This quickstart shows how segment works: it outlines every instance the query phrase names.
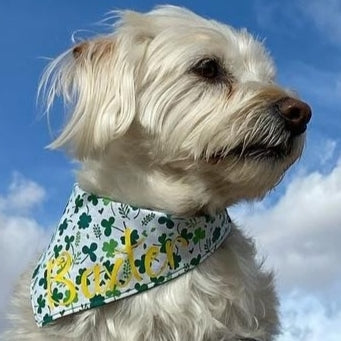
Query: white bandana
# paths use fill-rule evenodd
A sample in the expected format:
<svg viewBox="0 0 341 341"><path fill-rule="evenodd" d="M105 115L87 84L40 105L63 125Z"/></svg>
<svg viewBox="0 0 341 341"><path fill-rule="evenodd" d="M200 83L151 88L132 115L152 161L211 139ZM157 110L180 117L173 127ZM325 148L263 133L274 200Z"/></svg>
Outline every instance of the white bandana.
<svg viewBox="0 0 341 341"><path fill-rule="evenodd" d="M57 228L48 247L41 257L32 277L31 288L31 299L36 322L38 326L42 326L60 317L102 305L146 290L184 274L203 261L217 249L230 232L232 224L226 210L214 216L205 215L186 218L182 218L156 211L138 208L117 202L85 192L76 184Z"/></svg>

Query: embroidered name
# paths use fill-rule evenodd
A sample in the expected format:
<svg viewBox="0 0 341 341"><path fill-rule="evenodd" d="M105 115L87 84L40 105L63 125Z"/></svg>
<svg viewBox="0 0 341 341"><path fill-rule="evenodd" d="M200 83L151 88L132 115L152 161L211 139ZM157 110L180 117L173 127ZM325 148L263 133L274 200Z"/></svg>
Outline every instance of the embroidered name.
<svg viewBox="0 0 341 341"><path fill-rule="evenodd" d="M115 250L115 258L113 263L106 262L107 264L96 263L92 266L81 270L76 282L71 279L69 274L75 261L71 253L67 251L63 251L61 255L48 261L47 266L46 278L47 284L47 298L49 306L53 307L58 305L63 306L67 306L78 301L78 292L90 299L97 295L119 295L119 289L125 287L134 279L137 283L141 283L145 274L151 279L156 278L162 275L166 275L167 271L176 269L177 266L174 251L175 247L188 247L188 241L179 235L174 240L168 239L164 241L163 245L153 245L148 247L144 244L144 238L137 240L132 239L132 229L126 228L124 232L124 236L125 244L123 248ZM143 255L140 260L135 257L135 249L144 248ZM65 297L56 293L62 286L66 294Z"/></svg>

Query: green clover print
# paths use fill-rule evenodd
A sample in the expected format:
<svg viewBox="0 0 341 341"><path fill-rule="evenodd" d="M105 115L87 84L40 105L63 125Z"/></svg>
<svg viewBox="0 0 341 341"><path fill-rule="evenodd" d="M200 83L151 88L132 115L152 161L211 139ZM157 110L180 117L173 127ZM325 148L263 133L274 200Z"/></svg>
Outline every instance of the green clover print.
<svg viewBox="0 0 341 341"><path fill-rule="evenodd" d="M58 302L63 298L63 295L60 291L59 293L57 288L54 288L52 294L52 299L55 301L53 302L55 306L58 306Z"/></svg>
<svg viewBox="0 0 341 341"><path fill-rule="evenodd" d="M42 326L43 324L43 326L49 323L53 320L52 316L51 316L47 313L46 313L43 318Z"/></svg>
<svg viewBox="0 0 341 341"><path fill-rule="evenodd" d="M103 265L107 270L108 271L104 273L104 278L106 279L110 279L109 275L108 274L108 273L111 274L113 270L114 266L115 265L108 260L103 263L102 263Z"/></svg>
<svg viewBox="0 0 341 341"><path fill-rule="evenodd" d="M101 296L103 295L98 294L96 295L90 299L90 306L91 308L103 305L104 303L105 297Z"/></svg>
<svg viewBox="0 0 341 341"><path fill-rule="evenodd" d="M75 211L73 212L78 213L80 207L81 208L83 205L83 198L82 200L80 195L78 195L75 200Z"/></svg>
<svg viewBox="0 0 341 341"><path fill-rule="evenodd" d="M143 255L142 254L141 259L136 259L134 263L137 268L138 266L139 272L141 274L145 273L145 255Z"/></svg>
<svg viewBox="0 0 341 341"><path fill-rule="evenodd" d="M105 236L110 236L112 231L113 225L115 221L115 219L114 217L110 217L108 220L104 219L101 222L101 226L105 228L104 233Z"/></svg>
<svg viewBox="0 0 341 341"><path fill-rule="evenodd" d="M98 204L98 200L97 196L96 196L92 194L88 196L88 200L95 206Z"/></svg>
<svg viewBox="0 0 341 341"><path fill-rule="evenodd" d="M75 239L74 235L73 237L72 235L71 237L67 235L64 240L66 244L66 245L65 249L68 250L69 250L69 247L70 249L72 243Z"/></svg>
<svg viewBox="0 0 341 341"><path fill-rule="evenodd" d="M158 237L158 241L159 241L161 245L160 252L162 253L166 253L166 243L169 239L170 240L167 236L167 234L163 233L162 235Z"/></svg>
<svg viewBox="0 0 341 341"><path fill-rule="evenodd" d="M196 244L201 240L205 238L205 231L201 228L199 228L194 231L194 236L193 240L194 244Z"/></svg>
<svg viewBox="0 0 341 341"><path fill-rule="evenodd" d="M38 306L38 313L41 314L42 312L42 310L45 306L45 302L46 304L45 300L42 295L40 295L37 300Z"/></svg>
<svg viewBox="0 0 341 341"><path fill-rule="evenodd" d="M65 218L63 222L63 223L60 224L58 228L59 234L59 236L61 236L65 230L66 230L68 226L67 219Z"/></svg>
<svg viewBox="0 0 341 341"><path fill-rule="evenodd" d="M86 246L83 247L82 250L83 253L90 257L91 261L95 262L97 258L96 254L94 252L97 248L98 247L96 243L91 243L90 247Z"/></svg>
<svg viewBox="0 0 341 341"><path fill-rule="evenodd" d="M112 290L110 290L106 291L105 295L108 297L119 297L121 295L121 291L119 291L116 287Z"/></svg>
<svg viewBox="0 0 341 341"><path fill-rule="evenodd" d="M57 258L58 258L61 251L63 247L61 246L63 245L55 245L53 249L54 253L54 257Z"/></svg>
<svg viewBox="0 0 341 341"><path fill-rule="evenodd" d="M148 285L147 284L143 284L141 285L140 283L136 283L134 287L138 292L140 292L144 291L148 289Z"/></svg>
<svg viewBox="0 0 341 341"><path fill-rule="evenodd" d="M77 224L78 224L79 228L84 229L89 227L91 220L92 222L92 218L91 216L86 214L87 213L82 213Z"/></svg>
<svg viewBox="0 0 341 341"><path fill-rule="evenodd" d="M166 227L170 229L174 227L174 223L168 214L165 218L165 216L161 216L158 220L159 223L162 224L166 224Z"/></svg>
<svg viewBox="0 0 341 341"><path fill-rule="evenodd" d="M111 238L109 242L104 242L102 249L105 253L106 251L106 257L114 257L114 254L118 245L118 242Z"/></svg>
<svg viewBox="0 0 341 341"><path fill-rule="evenodd" d="M131 245L135 245L139 239L140 238L137 230L133 230L130 235L130 243ZM125 236L123 236L119 239L121 239L122 244L126 245Z"/></svg>
<svg viewBox="0 0 341 341"><path fill-rule="evenodd" d="M47 287L47 270L44 271L44 276L38 280L40 281L38 282L39 286L42 286L46 291Z"/></svg>
<svg viewBox="0 0 341 341"><path fill-rule="evenodd" d="M192 266L196 266L199 265L201 259L201 255L199 254L198 256L192 259L190 263Z"/></svg>
<svg viewBox="0 0 341 341"><path fill-rule="evenodd" d="M155 286L162 284L164 282L165 278L164 276L159 276L161 277L155 277L151 278L151 282L155 283Z"/></svg>
<svg viewBox="0 0 341 341"><path fill-rule="evenodd" d="M78 274L75 279L76 283L76 284L80 285L81 283L82 276L83 274L87 269L86 268L82 268L78 270ZM86 283L87 281L87 285L90 285L90 281L87 277Z"/></svg>
<svg viewBox="0 0 341 341"><path fill-rule="evenodd" d="M221 234L221 229L220 227L216 227L213 233L212 241L213 243L217 241L220 238Z"/></svg>
<svg viewBox="0 0 341 341"><path fill-rule="evenodd" d="M186 231L188 231L186 228L182 230L180 236L181 234L181 237L185 239L188 242L192 239L193 235L193 233L189 233Z"/></svg>

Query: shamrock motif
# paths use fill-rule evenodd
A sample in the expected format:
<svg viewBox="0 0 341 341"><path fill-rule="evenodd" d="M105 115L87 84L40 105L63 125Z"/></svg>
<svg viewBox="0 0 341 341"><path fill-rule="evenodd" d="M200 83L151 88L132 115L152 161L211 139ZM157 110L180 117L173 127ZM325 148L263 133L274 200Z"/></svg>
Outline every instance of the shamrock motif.
<svg viewBox="0 0 341 341"><path fill-rule="evenodd" d="M97 258L97 257L94 251L96 250L98 246L97 245L96 243L91 243L90 247L86 246L85 245L82 249L82 252L90 257L91 261L95 262Z"/></svg>
<svg viewBox="0 0 341 341"><path fill-rule="evenodd" d="M68 236L65 236L64 240L66 244L66 245L65 249L68 250L69 250L69 247L70 249L72 243L75 239L74 235L73 237L72 235L71 237L67 235Z"/></svg>
<svg viewBox="0 0 341 341"><path fill-rule="evenodd" d="M181 234L181 237L185 239L188 242L192 239L193 235L193 233L189 232L191 233L186 232L188 231L186 228L182 230L180 236Z"/></svg>
<svg viewBox="0 0 341 341"><path fill-rule="evenodd" d="M55 245L53 249L54 253L54 257L57 258L58 258L61 251L63 247L61 246L63 245Z"/></svg>
<svg viewBox="0 0 341 341"><path fill-rule="evenodd" d="M110 217L108 220L104 219L101 222L101 226L105 228L104 233L105 236L110 236L112 232L113 225L115 221L115 219L114 217Z"/></svg>
<svg viewBox="0 0 341 341"><path fill-rule="evenodd" d="M101 296L103 295L98 294L96 295L90 299L90 306L91 308L103 305L104 303L105 297Z"/></svg>
<svg viewBox="0 0 341 341"><path fill-rule="evenodd" d="M138 292L140 292L144 291L148 289L148 285L147 284L143 284L141 285L140 283L136 283L134 287Z"/></svg>
<svg viewBox="0 0 341 341"><path fill-rule="evenodd" d="M52 316L51 316L47 313L46 313L43 318L42 326L43 324L43 326L47 324L53 320Z"/></svg>
<svg viewBox="0 0 341 341"><path fill-rule="evenodd" d="M140 238L137 230L133 230L130 235L130 241L131 245L135 245L139 239ZM126 245L125 236L123 236L119 239L121 239L122 244Z"/></svg>
<svg viewBox="0 0 341 341"><path fill-rule="evenodd" d="M194 236L193 240L194 244L196 244L201 240L205 238L205 230L203 230L203 229L199 227L199 228L194 231Z"/></svg>
<svg viewBox="0 0 341 341"><path fill-rule="evenodd" d="M151 278L151 283L152 281L155 285L156 286L162 284L164 282L165 278L164 276L159 276L161 277L155 277Z"/></svg>
<svg viewBox="0 0 341 341"><path fill-rule="evenodd" d="M119 291L116 287L112 290L110 290L106 291L105 295L110 298L111 297L119 297L121 295L121 291Z"/></svg>
<svg viewBox="0 0 341 341"><path fill-rule="evenodd" d="M213 233L212 242L216 242L220 237L221 235L221 229L220 227L216 227Z"/></svg>
<svg viewBox="0 0 341 341"><path fill-rule="evenodd" d="M106 251L106 257L114 257L114 254L117 247L118 246L118 242L111 238L109 242L104 242L102 249L105 253Z"/></svg>
<svg viewBox="0 0 341 341"><path fill-rule="evenodd" d="M77 213L79 212L79 210L83 205L83 198L82 200L80 195L78 195L75 200L75 206L76 204L74 212Z"/></svg>
<svg viewBox="0 0 341 341"><path fill-rule="evenodd" d="M173 253L174 267L174 269L177 269L179 267L181 260L182 259L180 255Z"/></svg>
<svg viewBox="0 0 341 341"><path fill-rule="evenodd" d="M66 290L65 292L64 301L63 299L64 305L66 301L67 302L70 298L71 293L70 290ZM73 304L78 302L78 297L77 292L74 298L70 304Z"/></svg>
<svg viewBox="0 0 341 341"><path fill-rule="evenodd" d="M91 216L86 214L87 213L82 213L79 218L79 219L77 223L79 227L79 228L83 229L88 228L91 221L92 221L92 217Z"/></svg>
<svg viewBox="0 0 341 341"><path fill-rule="evenodd" d="M103 205L108 206L111 202L112 200L108 198L102 198L102 201Z"/></svg>
<svg viewBox="0 0 341 341"><path fill-rule="evenodd" d="M93 205L96 206L98 203L98 197L93 194L91 194L88 196L88 200L90 203L91 201Z"/></svg>
<svg viewBox="0 0 341 341"><path fill-rule="evenodd" d="M199 255L191 260L190 264L193 266L199 265L201 259L201 255L199 253Z"/></svg>
<svg viewBox="0 0 341 341"><path fill-rule="evenodd" d="M58 306L58 302L63 299L63 294L60 292L59 292L57 288L54 288L52 294L52 298L54 302L52 303L56 306Z"/></svg>
<svg viewBox="0 0 341 341"><path fill-rule="evenodd" d="M58 228L59 234L59 236L61 236L65 230L66 230L68 226L67 219L65 218L61 224L60 224Z"/></svg>
<svg viewBox="0 0 341 341"><path fill-rule="evenodd" d="M114 264L112 263L108 260L104 262L103 265L106 268L107 272L105 272L104 277L106 279L110 279L110 275L109 277L108 273L111 274L113 270L114 266Z"/></svg>
<svg viewBox="0 0 341 341"><path fill-rule="evenodd" d="M83 274L86 270L86 268L81 268L78 270L78 274L75 279L76 283L76 284L80 285L81 283L82 276ZM89 284L90 286L90 280L87 278L86 282L88 286Z"/></svg>
<svg viewBox="0 0 341 341"><path fill-rule="evenodd" d="M137 268L138 266L139 272L141 274L145 273L145 255L144 253L141 257L141 259L136 259L134 263Z"/></svg>
<svg viewBox="0 0 341 341"><path fill-rule="evenodd" d="M161 244L160 252L162 253L166 253L166 243L169 239L170 240L167 236L167 234L163 233L162 235L158 237L158 240Z"/></svg>
<svg viewBox="0 0 341 341"><path fill-rule="evenodd" d="M47 270L44 271L44 276L41 278L40 279L38 283L38 285L44 287L42 288L47 289Z"/></svg>
<svg viewBox="0 0 341 341"><path fill-rule="evenodd" d="M42 295L40 295L37 300L38 306L38 313L41 314L42 312L42 310L45 306L45 302L46 304L45 300Z"/></svg>
<svg viewBox="0 0 341 341"><path fill-rule="evenodd" d="M174 227L174 223L170 217L170 215L166 215L168 216L161 216L158 220L159 223L162 224L166 224L166 227L170 229Z"/></svg>

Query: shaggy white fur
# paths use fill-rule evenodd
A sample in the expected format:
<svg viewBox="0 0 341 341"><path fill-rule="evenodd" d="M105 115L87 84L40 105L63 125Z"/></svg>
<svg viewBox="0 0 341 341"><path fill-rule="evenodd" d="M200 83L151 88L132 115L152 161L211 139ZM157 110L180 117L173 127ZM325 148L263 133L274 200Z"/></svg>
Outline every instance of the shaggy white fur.
<svg viewBox="0 0 341 341"><path fill-rule="evenodd" d="M243 200L260 199L280 181L285 171L302 153L305 127L311 117L309 107L295 98L293 94L275 84L275 72L273 64L263 46L244 30L239 31L215 21L204 19L187 10L171 6L164 6L145 14L128 11L119 12L113 32L78 44L52 62L44 74L40 90L47 98L48 111L57 95L61 95L70 109L70 117L62 133L52 144L52 148L65 148L83 164L78 174L78 181L84 190L137 206L151 208L179 215L189 216L202 212L212 213ZM62 340L165 341L272 340L279 331L277 308L278 302L274 291L272 275L263 271L256 261L253 243L235 227L231 235L220 249L194 270L168 283L134 296L100 307L62 318L42 328L35 326L29 299L29 272L20 280L13 302L13 328L5 334L4 340Z"/></svg>

